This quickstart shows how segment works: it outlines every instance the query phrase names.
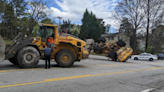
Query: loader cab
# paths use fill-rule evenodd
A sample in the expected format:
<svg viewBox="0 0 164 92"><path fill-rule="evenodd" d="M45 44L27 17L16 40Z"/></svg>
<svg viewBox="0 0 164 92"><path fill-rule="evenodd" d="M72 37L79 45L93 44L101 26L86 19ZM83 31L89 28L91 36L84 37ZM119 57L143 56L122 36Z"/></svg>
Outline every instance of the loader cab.
<svg viewBox="0 0 164 92"><path fill-rule="evenodd" d="M55 27L44 26L40 26L40 29L38 33L38 36L42 38L42 42L46 42L46 40L48 37L49 36L53 37L55 40Z"/></svg>
<svg viewBox="0 0 164 92"><path fill-rule="evenodd" d="M58 32L58 28L57 30L58 26L56 25L50 24L46 24L40 23L39 26L40 26L39 30L37 34L37 37L41 38L40 39L40 44L36 44L41 47L39 48L42 49L45 45L46 47L46 45L48 41L48 36L53 37L54 40L54 44L58 44L56 43L58 42L56 38L58 38L59 37Z"/></svg>

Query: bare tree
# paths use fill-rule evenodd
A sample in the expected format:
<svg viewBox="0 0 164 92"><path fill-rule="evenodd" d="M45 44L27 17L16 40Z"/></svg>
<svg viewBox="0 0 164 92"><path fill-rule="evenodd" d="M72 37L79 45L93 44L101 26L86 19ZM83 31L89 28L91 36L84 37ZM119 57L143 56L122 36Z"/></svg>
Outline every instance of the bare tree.
<svg viewBox="0 0 164 92"><path fill-rule="evenodd" d="M142 5L141 0L121 0L123 1L119 2L115 9L115 11L116 15L115 15L117 19L122 20L124 19L122 18L128 18L128 20L132 25L133 29L132 27L133 30L130 31L132 31L132 35L133 39L132 37L133 43L132 42L133 46L132 47L134 50L135 53L137 49L137 36L136 34L139 29L142 28L142 23L144 16L143 12L141 11L142 7Z"/></svg>
<svg viewBox="0 0 164 92"><path fill-rule="evenodd" d="M151 43L152 43L151 47L152 45L152 49L151 53L162 53L163 47L164 37L164 33L163 35L164 31L164 25L160 25L158 26L152 30L151 39L152 37Z"/></svg>
<svg viewBox="0 0 164 92"><path fill-rule="evenodd" d="M164 0L141 0L142 4L142 7L144 8L142 8L145 14L145 18L144 19L145 23L143 24L145 24L146 32L146 40L145 47L145 51L147 51L148 45L150 41L149 38L150 40L149 35L151 30L152 32L152 29L158 26L162 23L163 23L164 17L164 8L163 10L164 6Z"/></svg>
<svg viewBox="0 0 164 92"><path fill-rule="evenodd" d="M47 11L47 6L46 8L47 2L46 1L40 0L34 0L30 2L29 1L29 5L31 9L29 11L29 35L31 35L35 25L42 19L46 17L48 12Z"/></svg>
<svg viewBox="0 0 164 92"><path fill-rule="evenodd" d="M31 1L25 0L0 0L0 7L1 5L0 12L0 33L1 35L10 39L12 39L21 31L26 34L31 35L33 31L34 27L37 23L45 18L47 18L46 16L51 13L47 12L47 11L51 10L47 8L48 4L47 2L51 1L49 0L29 0Z"/></svg>

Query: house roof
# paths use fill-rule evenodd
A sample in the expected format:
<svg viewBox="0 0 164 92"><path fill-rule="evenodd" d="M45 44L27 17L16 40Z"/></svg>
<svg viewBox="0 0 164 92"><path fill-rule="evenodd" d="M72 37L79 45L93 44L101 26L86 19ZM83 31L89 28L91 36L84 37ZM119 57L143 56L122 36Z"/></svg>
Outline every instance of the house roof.
<svg viewBox="0 0 164 92"><path fill-rule="evenodd" d="M109 34L101 34L101 37L109 37L114 36L120 33L111 33Z"/></svg>

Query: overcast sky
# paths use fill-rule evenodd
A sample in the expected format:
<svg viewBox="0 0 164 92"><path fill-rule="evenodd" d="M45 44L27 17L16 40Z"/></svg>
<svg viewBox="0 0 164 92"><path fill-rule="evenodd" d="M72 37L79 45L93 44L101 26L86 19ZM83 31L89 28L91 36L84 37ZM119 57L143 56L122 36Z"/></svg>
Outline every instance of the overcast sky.
<svg viewBox="0 0 164 92"><path fill-rule="evenodd" d="M52 3L48 5L49 10L51 11L50 13L51 17L55 17L59 16L63 17L64 20L69 20L67 19L71 20L72 23L78 24L82 24L81 21L82 18L85 10L86 8L90 11L91 11L95 14L97 18L103 18L106 24L110 24L112 25L112 29L110 30L118 29L119 23L115 20L112 18L112 12L117 4L118 0L54 0L53 2L53 0L50 2ZM57 20L56 22L58 22Z"/></svg>

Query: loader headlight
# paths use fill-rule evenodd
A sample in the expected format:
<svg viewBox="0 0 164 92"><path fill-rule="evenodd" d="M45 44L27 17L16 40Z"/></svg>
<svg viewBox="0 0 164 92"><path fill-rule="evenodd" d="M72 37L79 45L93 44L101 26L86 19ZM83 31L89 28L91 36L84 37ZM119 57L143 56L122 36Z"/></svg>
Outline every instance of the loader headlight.
<svg viewBox="0 0 164 92"><path fill-rule="evenodd" d="M36 40L36 38L33 39Z"/></svg>

